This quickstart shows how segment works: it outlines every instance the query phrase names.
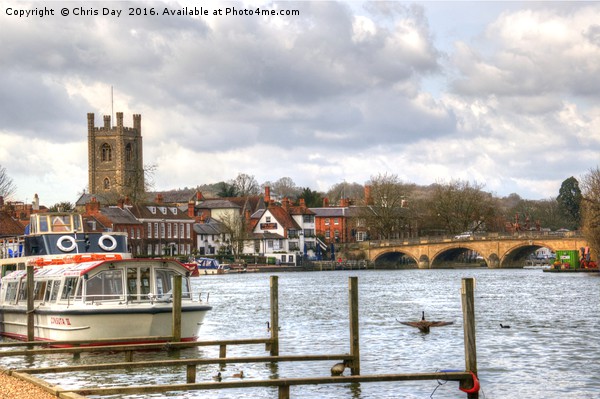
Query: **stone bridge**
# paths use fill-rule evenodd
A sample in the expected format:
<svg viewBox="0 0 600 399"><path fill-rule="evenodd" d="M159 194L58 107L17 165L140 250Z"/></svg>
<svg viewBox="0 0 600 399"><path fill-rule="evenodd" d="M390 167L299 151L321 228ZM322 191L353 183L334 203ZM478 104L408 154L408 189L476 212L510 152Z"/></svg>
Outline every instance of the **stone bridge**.
<svg viewBox="0 0 600 399"><path fill-rule="evenodd" d="M468 263L484 263L490 268L522 268L533 253L538 249L546 247L552 251L561 250L578 250L582 247L588 246L587 241L580 235L574 232L559 234L527 232L516 235L502 235L498 234L478 235L464 239L460 239L448 237L433 237L405 240L371 241L367 250L368 258L376 263L394 263L415 264L421 269L440 268Z"/></svg>

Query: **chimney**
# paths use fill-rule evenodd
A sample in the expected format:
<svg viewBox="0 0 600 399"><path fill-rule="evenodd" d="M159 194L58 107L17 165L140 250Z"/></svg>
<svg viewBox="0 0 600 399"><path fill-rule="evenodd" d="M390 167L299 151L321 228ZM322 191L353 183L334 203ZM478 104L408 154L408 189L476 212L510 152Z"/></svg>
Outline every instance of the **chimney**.
<svg viewBox="0 0 600 399"><path fill-rule="evenodd" d="M126 196L124 200L124 205L128 205L129 206L131 205L131 201L129 197L130 196Z"/></svg>
<svg viewBox="0 0 600 399"><path fill-rule="evenodd" d="M117 206L121 209L125 208L124 207L125 200L126 199L120 198L117 203Z"/></svg>
<svg viewBox="0 0 600 399"><path fill-rule="evenodd" d="M270 193L270 188L269 186L265 186L265 190L264 199L266 205L267 203L267 205L271 202Z"/></svg>
<svg viewBox="0 0 600 399"><path fill-rule="evenodd" d="M189 201L188 204L188 216L193 218L195 215L195 202L193 201Z"/></svg>
<svg viewBox="0 0 600 399"><path fill-rule="evenodd" d="M202 193L198 191L197 193L196 191L196 201L197 203L201 201L202 201L203 197Z"/></svg>
<svg viewBox="0 0 600 399"><path fill-rule="evenodd" d="M156 203L158 204L162 204L163 202L163 198L162 194L158 193L157 194L155 200Z"/></svg>
<svg viewBox="0 0 600 399"><path fill-rule="evenodd" d="M32 209L35 211L39 211L39 197L37 193L34 196L33 202L32 205Z"/></svg>
<svg viewBox="0 0 600 399"><path fill-rule="evenodd" d="M300 198L299 201L299 206L303 208L305 208L306 207L304 198Z"/></svg>
<svg viewBox="0 0 600 399"><path fill-rule="evenodd" d="M100 204L97 200L96 197L92 197L90 203L89 201L86 205L86 213L90 215L99 214Z"/></svg>
<svg viewBox="0 0 600 399"><path fill-rule="evenodd" d="M349 205L349 199L345 198L341 198L343 199L340 199L340 206L343 207L348 207Z"/></svg>
<svg viewBox="0 0 600 399"><path fill-rule="evenodd" d="M329 207L329 200L326 196L323 200L323 207Z"/></svg>
<svg viewBox="0 0 600 399"><path fill-rule="evenodd" d="M282 201L282 208L286 211L288 211L290 203L289 199L286 197L284 197Z"/></svg>
<svg viewBox="0 0 600 399"><path fill-rule="evenodd" d="M372 205L373 203L373 201L371 195L371 186L369 185L365 185L364 191L365 203L367 205Z"/></svg>

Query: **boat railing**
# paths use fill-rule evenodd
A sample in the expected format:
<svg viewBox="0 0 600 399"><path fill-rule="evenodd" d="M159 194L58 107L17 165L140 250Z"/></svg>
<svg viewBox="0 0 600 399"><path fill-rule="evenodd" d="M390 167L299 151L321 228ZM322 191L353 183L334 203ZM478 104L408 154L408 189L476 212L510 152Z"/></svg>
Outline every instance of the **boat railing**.
<svg viewBox="0 0 600 399"><path fill-rule="evenodd" d="M17 258L23 256L24 250L24 236L17 236L13 237L0 239L0 259L6 259Z"/></svg>

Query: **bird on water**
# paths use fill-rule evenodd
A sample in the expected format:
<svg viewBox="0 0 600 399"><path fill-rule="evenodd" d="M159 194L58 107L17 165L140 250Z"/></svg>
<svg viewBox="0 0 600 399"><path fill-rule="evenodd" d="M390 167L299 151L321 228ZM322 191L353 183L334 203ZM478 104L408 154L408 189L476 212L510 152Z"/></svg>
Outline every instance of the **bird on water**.
<svg viewBox="0 0 600 399"><path fill-rule="evenodd" d="M453 324L453 322L443 321L429 321L425 319L424 311L422 311L422 317L420 321L406 322L398 321L402 324L418 328L420 332L425 333L429 333L431 327L436 327L448 325Z"/></svg>
<svg viewBox="0 0 600 399"><path fill-rule="evenodd" d="M331 375L334 376L341 376L345 370L345 368L349 365L348 361L344 361L343 363L336 363L331 369Z"/></svg>
<svg viewBox="0 0 600 399"><path fill-rule="evenodd" d="M217 374L213 376L213 380L216 381L220 382L222 379L221 372L218 372Z"/></svg>
<svg viewBox="0 0 600 399"><path fill-rule="evenodd" d="M244 378L244 375L243 370L238 373L232 375L233 378Z"/></svg>
<svg viewBox="0 0 600 399"><path fill-rule="evenodd" d="M501 323L500 322L500 327L503 328L511 328L511 326L509 325L504 325Z"/></svg>

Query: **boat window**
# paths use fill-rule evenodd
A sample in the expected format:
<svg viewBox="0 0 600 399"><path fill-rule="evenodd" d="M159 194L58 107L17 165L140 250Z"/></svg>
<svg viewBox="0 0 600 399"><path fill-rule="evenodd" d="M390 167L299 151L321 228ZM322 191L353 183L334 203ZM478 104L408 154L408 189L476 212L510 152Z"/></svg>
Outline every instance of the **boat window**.
<svg viewBox="0 0 600 399"><path fill-rule="evenodd" d="M147 268L141 268L140 271L140 285L141 293L142 295L146 295L151 292L150 289L150 269L146 267Z"/></svg>
<svg viewBox="0 0 600 399"><path fill-rule="evenodd" d="M67 232L71 230L70 215L56 215L52 217L52 231L55 232Z"/></svg>
<svg viewBox="0 0 600 399"><path fill-rule="evenodd" d="M52 288L54 281L53 282L52 280L47 282L45 294L44 299L45 302L48 302L50 299Z"/></svg>
<svg viewBox="0 0 600 399"><path fill-rule="evenodd" d="M56 280L54 282L50 296L50 301L53 302L58 298L58 294L60 286L60 281Z"/></svg>
<svg viewBox="0 0 600 399"><path fill-rule="evenodd" d="M157 299L158 298L170 299L172 295L173 279L173 275L180 274L170 270L163 269L155 270L156 276ZM190 298L189 280L185 278L182 278L182 298Z"/></svg>
<svg viewBox="0 0 600 399"><path fill-rule="evenodd" d="M93 277L88 279L86 283L86 300L91 301L113 299L121 299L123 295L123 281L122 270L107 270L99 273Z"/></svg>
<svg viewBox="0 0 600 399"><path fill-rule="evenodd" d="M73 297L75 293L75 288L77 281L78 277L66 277L65 281L61 296L61 300L67 300L69 297Z"/></svg>
<svg viewBox="0 0 600 399"><path fill-rule="evenodd" d="M39 223L39 231L40 233L47 232L49 231L48 222L47 216L40 216Z"/></svg>
<svg viewBox="0 0 600 399"><path fill-rule="evenodd" d="M19 295L18 299L19 301L23 300L23 301L27 300L27 286L26 281L22 281L22 282L20 285L19 291Z"/></svg>
<svg viewBox="0 0 600 399"><path fill-rule="evenodd" d="M34 290L34 301L43 301L47 283L47 281L39 281L35 283Z"/></svg>
<svg viewBox="0 0 600 399"><path fill-rule="evenodd" d="M18 281L13 281L8 283L7 282L5 301L10 303L15 301L17 296Z"/></svg>
<svg viewBox="0 0 600 399"><path fill-rule="evenodd" d="M128 268L127 271L127 283L128 297L132 299L138 299L138 268Z"/></svg>

